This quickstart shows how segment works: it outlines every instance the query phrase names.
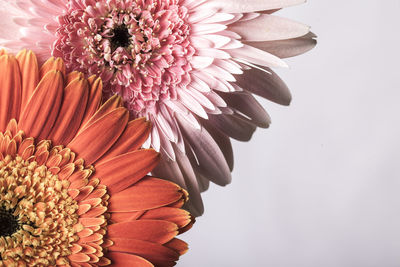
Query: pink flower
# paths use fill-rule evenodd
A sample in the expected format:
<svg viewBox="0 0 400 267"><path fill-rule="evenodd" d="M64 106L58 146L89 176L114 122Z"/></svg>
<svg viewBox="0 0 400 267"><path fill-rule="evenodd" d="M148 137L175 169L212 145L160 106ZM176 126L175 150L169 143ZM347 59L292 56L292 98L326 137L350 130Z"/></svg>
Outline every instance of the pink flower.
<svg viewBox="0 0 400 267"><path fill-rule="evenodd" d="M210 181L220 185L227 185L231 180L231 171L233 167L233 158L230 138L245 141L249 140L257 127L268 128L270 121L269 116L255 99L253 93L280 104L288 105L291 99L290 93L284 82L269 68L288 66L280 58L291 57L306 52L315 45L314 35L310 34L308 26L272 15L276 10L304 2L304 0L80 0L15 0L17 14L12 16L21 33L20 38L13 33L0 31L0 35L3 39L2 45L13 50L24 48L33 49L41 60L51 55L63 58L69 71L75 70L84 72L88 75L97 74L103 79L106 98L116 94L121 95L133 118L146 116L154 125L148 144L162 152L163 158L155 172L181 185L190 192L193 213L199 215L203 210L200 192L207 189Z"/></svg>

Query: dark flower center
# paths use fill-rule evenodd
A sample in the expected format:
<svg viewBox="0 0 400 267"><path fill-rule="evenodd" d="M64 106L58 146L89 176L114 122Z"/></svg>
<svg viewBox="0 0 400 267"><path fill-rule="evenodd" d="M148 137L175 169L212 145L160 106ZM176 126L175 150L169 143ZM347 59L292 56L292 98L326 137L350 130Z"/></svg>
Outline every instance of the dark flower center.
<svg viewBox="0 0 400 267"><path fill-rule="evenodd" d="M125 48L129 46L131 42L130 41L130 35L128 29L125 25L126 24L123 24L119 26L115 28L114 28L113 32L114 36L111 39L112 49L114 50L118 48L118 47L122 47Z"/></svg>
<svg viewBox="0 0 400 267"><path fill-rule="evenodd" d="M4 208L0 208L0 237L5 236L10 236L16 232L20 227L20 225L17 218L14 216L12 211L10 210L5 210Z"/></svg>

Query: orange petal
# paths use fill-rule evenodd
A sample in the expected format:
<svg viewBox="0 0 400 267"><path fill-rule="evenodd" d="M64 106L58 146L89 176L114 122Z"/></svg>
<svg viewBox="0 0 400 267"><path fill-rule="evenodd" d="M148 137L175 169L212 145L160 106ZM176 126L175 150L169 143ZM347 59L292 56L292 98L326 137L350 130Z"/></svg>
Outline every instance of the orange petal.
<svg viewBox="0 0 400 267"><path fill-rule="evenodd" d="M107 208L103 206L99 206L97 207L91 208L90 210L80 216L81 217L95 217L99 216L103 214L107 211Z"/></svg>
<svg viewBox="0 0 400 267"><path fill-rule="evenodd" d="M86 243L95 242L103 239L103 235L102 235L98 233L94 233L90 235L82 237L79 235L83 232L87 230L88 232L89 230L90 229L86 228L85 229L77 234L80 236L79 243Z"/></svg>
<svg viewBox="0 0 400 267"><path fill-rule="evenodd" d="M150 178L146 177L128 188L111 196L109 206L109 211L114 212L120 212L137 211L156 208L176 202L183 197L183 191L179 186L171 182L155 178Z"/></svg>
<svg viewBox="0 0 400 267"><path fill-rule="evenodd" d="M126 153L130 151L136 150L141 147L144 142L145 142L149 135L151 130L151 126L149 122L144 118L140 118L129 122L126 128L118 140L108 152L102 157L101 161L109 159L113 156L122 154Z"/></svg>
<svg viewBox="0 0 400 267"><path fill-rule="evenodd" d="M139 240L134 239L120 238L114 238L111 240L115 243L109 249L110 251L121 252L125 252L135 254L144 258L152 262L156 261L157 262L166 262L175 261L179 259L179 254L175 251L164 246L160 244Z"/></svg>
<svg viewBox="0 0 400 267"><path fill-rule="evenodd" d="M99 217L97 218L81 218L79 219L79 223L80 223L86 227L96 226L100 226L100 225L104 224L105 220L104 218Z"/></svg>
<svg viewBox="0 0 400 267"><path fill-rule="evenodd" d="M113 224L109 225L107 229L107 233L111 240L114 238L128 238L146 241L163 244L169 241L177 235L178 233L176 224L167 221L157 220L138 220L136 221L126 222Z"/></svg>
<svg viewBox="0 0 400 267"><path fill-rule="evenodd" d="M70 142L73 138L78 130L81 124L88 98L88 83L86 79L82 76L69 83L67 87L64 90L64 95L61 107L56 121L51 132L48 137L51 140L56 144L66 144Z"/></svg>
<svg viewBox="0 0 400 267"><path fill-rule="evenodd" d="M28 102L31 95L39 82L39 70L38 63L37 59L35 55L32 51L28 51L24 49L17 54L16 58L19 64L19 67L22 74L22 90L21 111Z"/></svg>
<svg viewBox="0 0 400 267"><path fill-rule="evenodd" d="M63 78L66 77L66 68L64 63L62 59L60 58L56 58L52 57L48 59L42 66L39 73L40 79L41 79L47 75L47 73L51 72L52 71L58 71L62 73Z"/></svg>
<svg viewBox="0 0 400 267"><path fill-rule="evenodd" d="M180 239L175 238L163 245L165 246L176 251L177 252L181 255L185 254L188 250L188 244Z"/></svg>
<svg viewBox="0 0 400 267"><path fill-rule="evenodd" d="M18 131L18 125L16 120L15 119L11 119L8 123L6 129L6 133L8 130L11 134L11 136L14 136L14 140L17 136L16 135ZM18 136L20 136L19 134ZM22 139L21 140L22 142Z"/></svg>
<svg viewBox="0 0 400 267"><path fill-rule="evenodd" d="M107 254L107 257L110 258L111 262L112 262L112 266L117 267L135 266L140 267L153 267L153 264L141 257L134 255L125 253L115 252L111 252Z"/></svg>
<svg viewBox="0 0 400 267"><path fill-rule="evenodd" d="M120 96L114 95L114 96L107 100L96 112L93 116L89 118L87 122L83 123L79 133L81 132L108 113L122 106L122 99ZM91 99L90 100L90 97L88 102L90 106L90 103Z"/></svg>
<svg viewBox="0 0 400 267"><path fill-rule="evenodd" d="M133 221L138 219L146 212L142 211L138 211L134 212L120 212L114 213L116 212L110 213L110 221L112 221L114 223L124 222L129 221Z"/></svg>
<svg viewBox="0 0 400 267"><path fill-rule="evenodd" d="M66 78L65 85L67 86L73 81L76 79L84 79L84 74L80 72L76 71L71 71L73 72L68 73Z"/></svg>
<svg viewBox="0 0 400 267"><path fill-rule="evenodd" d="M60 110L63 91L63 81L62 74L58 71L50 71L40 82L34 91L34 92L21 114L19 124L20 129L24 130L27 136L36 137L34 138L44 139L48 136Z"/></svg>
<svg viewBox="0 0 400 267"><path fill-rule="evenodd" d="M76 213L80 216L83 214L84 214L91 209L91 205L87 204L83 204L79 205L79 207Z"/></svg>
<svg viewBox="0 0 400 267"><path fill-rule="evenodd" d="M186 227L190 224L191 225L193 220L194 220L188 211L183 210L183 209L167 207L161 207L161 208L150 210L143 214L140 219L162 220L164 220L175 223L180 228Z"/></svg>
<svg viewBox="0 0 400 267"><path fill-rule="evenodd" d="M4 131L10 119L14 118L18 118L20 111L21 99L22 91L21 78L21 74L19 68L18 63L15 57L7 55L0 56L0 81L1 87L0 89L1 93L0 104L0 130Z"/></svg>
<svg viewBox="0 0 400 267"><path fill-rule="evenodd" d="M127 188L142 178L156 166L160 159L159 154L155 150L149 149L144 150L139 150L117 156L96 166L96 177L100 178L103 184L107 185L107 190L112 194Z"/></svg>
<svg viewBox="0 0 400 267"><path fill-rule="evenodd" d="M102 91L103 87L101 78L94 79L96 78L96 76L92 76L88 78L89 86L90 84L89 100L86 108L84 117L82 121L85 123L90 117L92 117L99 108L101 103L102 97Z"/></svg>
<svg viewBox="0 0 400 267"><path fill-rule="evenodd" d="M102 117L88 126L82 131L69 143L68 147L75 151L79 156L85 160L86 164L92 164L106 152L120 136L127 124L129 117L128 111L124 108L117 108Z"/></svg>
<svg viewBox="0 0 400 267"><path fill-rule="evenodd" d="M68 256L68 259L74 262L86 262L90 260L89 256L85 255L87 254L81 253L75 253L77 254L72 254Z"/></svg>

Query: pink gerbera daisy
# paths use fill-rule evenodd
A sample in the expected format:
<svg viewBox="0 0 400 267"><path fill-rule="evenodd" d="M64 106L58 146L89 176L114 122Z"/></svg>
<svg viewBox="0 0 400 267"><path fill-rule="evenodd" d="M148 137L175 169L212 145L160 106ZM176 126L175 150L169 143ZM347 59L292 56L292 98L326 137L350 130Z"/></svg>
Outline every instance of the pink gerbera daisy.
<svg viewBox="0 0 400 267"><path fill-rule="evenodd" d="M203 210L200 192L207 189L210 181L222 186L230 183L233 159L230 137L242 141L248 141L257 127L268 127L270 120L268 115L252 95L257 94L274 102L285 105L289 104L291 97L287 87L270 68L287 66L280 58L290 57L307 51L315 45L314 37L306 25L272 15L275 11L288 6L302 3L306 0L78 0L16 0L12 3L17 14L11 16L21 31L20 37L10 35L14 31L0 32L3 39L2 45L10 49L33 48L40 60L52 55L63 58L68 69L99 75L105 84L104 91L107 98L115 94L121 95L133 117L146 116L154 125L148 144L162 152L162 160L155 172L181 185L190 192L193 214L201 214Z"/></svg>

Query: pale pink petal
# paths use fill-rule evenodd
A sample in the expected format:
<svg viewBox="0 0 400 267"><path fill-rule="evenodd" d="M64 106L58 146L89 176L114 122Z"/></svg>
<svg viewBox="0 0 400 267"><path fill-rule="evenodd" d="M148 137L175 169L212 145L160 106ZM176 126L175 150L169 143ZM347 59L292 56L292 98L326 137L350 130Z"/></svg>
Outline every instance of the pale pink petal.
<svg viewBox="0 0 400 267"><path fill-rule="evenodd" d="M256 42L245 42L249 45L265 51L281 58L286 58L296 56L304 53L310 50L315 47L316 43L315 35L310 33L304 36L292 39L278 41Z"/></svg>
<svg viewBox="0 0 400 267"><path fill-rule="evenodd" d="M208 0L203 6L210 8L218 8L219 12L234 13L244 13L264 10L268 10L282 8L295 5L300 4L305 2L305 0L233 0L235 1L229 0Z"/></svg>
<svg viewBox="0 0 400 267"><path fill-rule="evenodd" d="M241 35L243 41L269 41L290 39L299 37L304 35L309 32L309 26L287 19L271 15L263 14L254 19L243 21L242 20L230 25L229 26L229 30L233 31Z"/></svg>

